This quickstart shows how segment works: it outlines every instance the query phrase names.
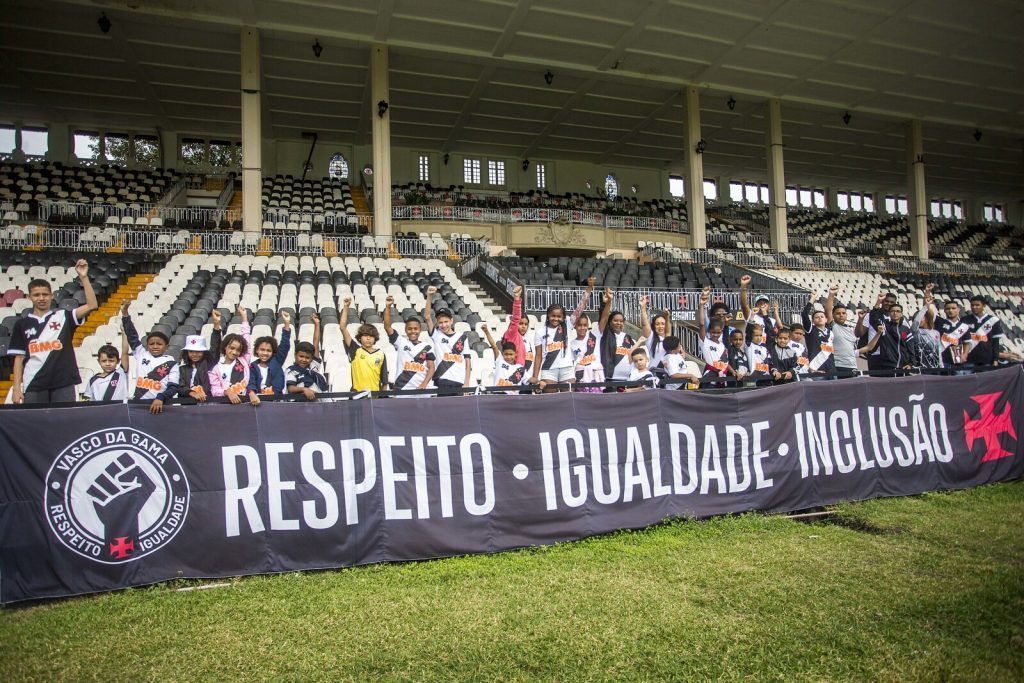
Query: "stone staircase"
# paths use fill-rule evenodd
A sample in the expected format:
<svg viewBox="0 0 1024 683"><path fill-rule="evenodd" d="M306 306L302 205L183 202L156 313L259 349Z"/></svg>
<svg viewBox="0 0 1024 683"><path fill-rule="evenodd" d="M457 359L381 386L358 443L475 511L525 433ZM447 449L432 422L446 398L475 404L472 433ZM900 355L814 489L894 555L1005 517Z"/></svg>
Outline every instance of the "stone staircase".
<svg viewBox="0 0 1024 683"><path fill-rule="evenodd" d="M465 278L463 281L469 292L475 295L487 308L494 316L502 317L506 315L509 311L501 304L495 301L486 291L482 286L471 279Z"/></svg>
<svg viewBox="0 0 1024 683"><path fill-rule="evenodd" d="M363 188L357 185L354 185L350 187L352 198L354 208L357 214L371 214L372 212L368 204Z"/></svg>
<svg viewBox="0 0 1024 683"><path fill-rule="evenodd" d="M96 331L99 326L109 321L111 317L117 316L124 301L134 301L148 284L156 278L156 274L151 273L133 275L123 284L95 311L91 313L83 324L76 331L74 337L74 346L80 346L85 338Z"/></svg>

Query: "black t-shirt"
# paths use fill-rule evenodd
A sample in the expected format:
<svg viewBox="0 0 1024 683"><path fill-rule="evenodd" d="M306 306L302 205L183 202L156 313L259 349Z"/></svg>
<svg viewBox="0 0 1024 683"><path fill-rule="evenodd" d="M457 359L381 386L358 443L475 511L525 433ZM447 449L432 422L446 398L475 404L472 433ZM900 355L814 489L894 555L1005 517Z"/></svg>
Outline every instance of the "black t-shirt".
<svg viewBox="0 0 1024 683"><path fill-rule="evenodd" d="M998 359L1002 338L1004 334L1001 322L991 314L987 314L980 317L970 314L962 318L971 328L971 340L972 346L966 362L976 365L991 365Z"/></svg>
<svg viewBox="0 0 1024 683"><path fill-rule="evenodd" d="M58 309L49 312L41 318L37 318L31 313L19 318L14 325L7 354L24 356L23 377L24 391L51 390L79 384L81 380L73 347L74 332L79 325L73 311Z"/></svg>
<svg viewBox="0 0 1024 683"><path fill-rule="evenodd" d="M960 351L965 343L969 342L971 337L971 326L962 318L954 322L942 317L936 317L933 328L940 334L940 342L947 347L942 353L942 360L948 366L960 364Z"/></svg>

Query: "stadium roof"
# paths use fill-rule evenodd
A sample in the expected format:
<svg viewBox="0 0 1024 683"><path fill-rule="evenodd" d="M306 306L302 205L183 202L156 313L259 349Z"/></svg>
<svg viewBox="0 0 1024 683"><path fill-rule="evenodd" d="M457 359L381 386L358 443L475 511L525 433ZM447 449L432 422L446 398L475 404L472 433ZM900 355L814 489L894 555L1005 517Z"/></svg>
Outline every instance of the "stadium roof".
<svg viewBox="0 0 1024 683"><path fill-rule="evenodd" d="M392 145L535 159L574 159L615 166L682 168L681 86L701 86L706 175L754 179L765 177L764 97L782 97L787 182L895 190L905 185L903 120L923 119L929 193L958 192L1019 196L1024 180L1024 4L1017 0L630 0L349 0L109 0L54 2L8 1L0 23L0 116L29 123L63 121L139 132L156 128L231 138L240 135L240 24L261 29L264 136L288 140L314 130L327 142L370 143L369 43L390 45ZM112 22L110 33L102 33L96 22L102 10ZM318 59L311 49L315 39L325 48Z"/></svg>

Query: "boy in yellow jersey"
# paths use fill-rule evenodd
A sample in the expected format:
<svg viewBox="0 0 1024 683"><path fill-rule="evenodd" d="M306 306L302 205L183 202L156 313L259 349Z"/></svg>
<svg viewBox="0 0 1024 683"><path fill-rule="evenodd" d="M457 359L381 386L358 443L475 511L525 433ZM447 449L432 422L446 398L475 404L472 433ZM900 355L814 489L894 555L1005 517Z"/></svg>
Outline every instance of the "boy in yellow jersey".
<svg viewBox="0 0 1024 683"><path fill-rule="evenodd" d="M351 363L352 390L357 392L387 390L389 385L388 374L384 352L374 347L379 339L379 333L373 325L363 324L358 328L355 341L348 331L347 322L349 310L352 300L349 296L343 299L343 307L339 323L343 335L345 348Z"/></svg>

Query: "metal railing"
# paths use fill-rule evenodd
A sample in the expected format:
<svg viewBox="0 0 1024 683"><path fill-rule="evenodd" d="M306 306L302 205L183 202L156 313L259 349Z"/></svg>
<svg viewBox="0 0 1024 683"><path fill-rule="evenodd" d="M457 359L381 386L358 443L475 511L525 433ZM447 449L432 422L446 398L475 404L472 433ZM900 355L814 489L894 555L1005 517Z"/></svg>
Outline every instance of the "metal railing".
<svg viewBox="0 0 1024 683"><path fill-rule="evenodd" d="M459 240L454 242L431 240L433 246L427 249L421 240L409 238L382 239L372 236L296 233L225 231L196 231L165 229L137 229L119 226L72 227L44 225L0 227L0 249L62 250L84 252L137 251L172 253L187 251L202 253L275 254L347 255L388 257L399 256L448 259L454 256L460 260L478 258L487 253L489 246L485 240Z"/></svg>
<svg viewBox="0 0 1024 683"><path fill-rule="evenodd" d="M505 223L558 222L618 229L644 230L683 233L690 232L686 220L638 216L618 215L572 209L524 207L502 209L466 206L404 205L392 207L392 220L412 220L465 221L495 223Z"/></svg>
<svg viewBox="0 0 1024 683"><path fill-rule="evenodd" d="M673 313L673 320L695 320L702 290L689 289L620 288L613 291L612 309L621 311L628 322L636 325L640 323L640 302L643 297L648 297L648 312L655 312L666 309ZM576 307L586 290L577 286L543 286L527 285L524 289L524 305L527 310L533 311L546 310L551 304L559 304L570 310ZM789 290L750 290L751 301L762 294L779 303L780 313L784 315L801 312L808 301L808 292L789 288ZM739 291L735 290L723 290L713 289L710 298L712 302L722 301L733 311L740 311ZM595 289L588 306L588 310L597 310L601 303L601 292Z"/></svg>
<svg viewBox="0 0 1024 683"><path fill-rule="evenodd" d="M921 261L907 257L896 257L781 253L765 251L735 251L715 249L703 250L690 249L682 259L667 253L658 256L658 260L669 262L694 262L711 266L730 264L747 268L782 268L796 270L825 270L841 272L860 272L942 274L961 275L1002 275L1010 277L1024 277L1024 265L1017 263L990 261Z"/></svg>
<svg viewBox="0 0 1024 683"><path fill-rule="evenodd" d="M210 224L219 225L222 220L226 220L230 223L241 219L241 210L186 206L165 206L158 203L86 203L48 200L44 200L39 203L38 217L41 222L74 225L88 224L96 220L105 225L113 225L113 218L118 224L136 225L139 218L149 222L153 218L158 218L165 223L170 220L180 224Z"/></svg>

